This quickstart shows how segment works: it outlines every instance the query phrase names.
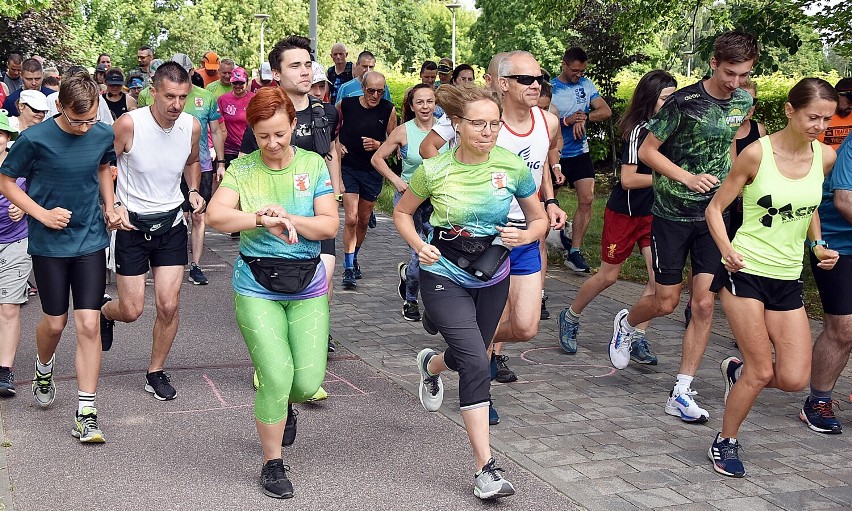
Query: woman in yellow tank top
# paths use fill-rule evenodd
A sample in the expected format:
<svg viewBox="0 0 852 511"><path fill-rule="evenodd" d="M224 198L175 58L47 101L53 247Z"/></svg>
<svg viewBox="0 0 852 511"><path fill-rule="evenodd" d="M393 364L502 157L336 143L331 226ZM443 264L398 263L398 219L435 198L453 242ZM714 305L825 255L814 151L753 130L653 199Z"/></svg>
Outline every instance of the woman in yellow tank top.
<svg viewBox="0 0 852 511"><path fill-rule="evenodd" d="M830 269L838 259L838 252L829 249L821 239L821 229L817 209L820 202L823 178L831 169L836 158L835 150L816 140L829 124L839 97L829 83L817 78L804 78L791 89L784 109L789 122L785 128L750 145L737 158L729 174L706 209L706 219L712 235L722 255L723 268L716 274L711 290L719 293L722 305L743 358L729 357L722 361L721 368L726 384L726 404L721 431L707 452L717 473L742 478L746 472L739 458L737 434L759 393L766 387L790 392L803 390L809 382L812 350L810 329L802 299L802 247L807 238L821 268ZM723 212L740 192L743 196L743 224L732 241L728 240Z"/></svg>

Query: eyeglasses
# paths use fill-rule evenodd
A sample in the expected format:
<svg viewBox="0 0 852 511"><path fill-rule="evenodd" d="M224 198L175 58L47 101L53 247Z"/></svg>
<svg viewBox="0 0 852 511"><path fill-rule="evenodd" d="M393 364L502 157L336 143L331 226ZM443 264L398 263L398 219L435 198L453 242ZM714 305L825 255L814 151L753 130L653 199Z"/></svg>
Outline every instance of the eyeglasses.
<svg viewBox="0 0 852 511"><path fill-rule="evenodd" d="M516 80L520 84L525 86L529 86L536 82L541 86L545 81L544 75L533 76L531 75L507 75L503 77Z"/></svg>
<svg viewBox="0 0 852 511"><path fill-rule="evenodd" d="M758 98L753 98L753 105L751 106L756 106L758 104L759 100Z"/></svg>
<svg viewBox="0 0 852 511"><path fill-rule="evenodd" d="M384 93L384 89L378 89L368 88L366 89L365 90L365 95L371 96L376 95L380 95Z"/></svg>
<svg viewBox="0 0 852 511"><path fill-rule="evenodd" d="M838 95L844 97L852 99L852 91L846 91L842 92L838 92Z"/></svg>
<svg viewBox="0 0 852 511"><path fill-rule="evenodd" d="M492 121L478 120L474 120L462 117L460 118L467 121L471 124L473 131L480 132L484 131L485 127L489 126L491 132L498 132L502 126L503 122L502 120Z"/></svg>
<svg viewBox="0 0 852 511"><path fill-rule="evenodd" d="M72 126L79 126L86 125L91 126L97 124L101 120L98 118L87 120L73 120L68 117L63 107L61 111L67 122Z"/></svg>

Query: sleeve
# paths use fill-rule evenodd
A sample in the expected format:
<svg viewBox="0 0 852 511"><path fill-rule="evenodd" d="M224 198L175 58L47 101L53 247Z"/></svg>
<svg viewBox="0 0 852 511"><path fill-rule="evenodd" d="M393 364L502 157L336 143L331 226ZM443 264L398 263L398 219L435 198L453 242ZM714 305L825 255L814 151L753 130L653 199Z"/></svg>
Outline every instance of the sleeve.
<svg viewBox="0 0 852 511"><path fill-rule="evenodd" d="M225 172L225 173L219 185L221 187L227 188L233 190L239 194L239 188L233 171L236 167L235 164L239 165L240 161L244 158L238 158L232 162L232 163Z"/></svg>
<svg viewBox="0 0 852 511"><path fill-rule="evenodd" d="M523 169L517 172L518 184L514 193L515 197L523 199L536 193L536 184L531 173L521 159L521 164L523 165Z"/></svg>
<svg viewBox="0 0 852 511"><path fill-rule="evenodd" d="M425 199L431 196L424 164L420 164L412 173L409 184L409 190L421 199Z"/></svg>
<svg viewBox="0 0 852 511"><path fill-rule="evenodd" d="M33 144L25 134L22 134L12 146L0 169L0 173L15 178L29 178L32 170L33 165L37 158L37 151Z"/></svg>
<svg viewBox="0 0 852 511"><path fill-rule="evenodd" d="M243 137L241 142L240 151L245 154L249 154L259 149L253 131L251 127L247 127L246 131L244 132Z"/></svg>
<svg viewBox="0 0 852 511"><path fill-rule="evenodd" d="M680 118L680 111L675 95L668 98L662 107L652 118L649 123L648 130L656 136L661 142L665 142L676 130L679 124Z"/></svg>
<svg viewBox="0 0 852 511"><path fill-rule="evenodd" d="M104 153L101 158L100 163L101 165L110 163L117 160L116 154L114 148L114 131L111 126L108 129L108 134L104 137L108 139L108 144Z"/></svg>
<svg viewBox="0 0 852 511"><path fill-rule="evenodd" d="M587 93L589 97L589 103L590 103L597 98L601 97L599 91L595 85L592 81L587 79L586 84Z"/></svg>
<svg viewBox="0 0 852 511"><path fill-rule="evenodd" d="M643 128L641 125L637 125L631 132L628 140L624 141L623 140L621 158L622 164L627 165L639 165L638 151L647 133L647 128Z"/></svg>
<svg viewBox="0 0 852 511"><path fill-rule="evenodd" d="M850 134L838 149L837 154L837 159L828 180L829 191L832 192L836 190L852 190L852 136Z"/></svg>
<svg viewBox="0 0 852 511"><path fill-rule="evenodd" d="M208 113L208 119L211 121L217 121L222 118L222 116L218 104L218 100L213 94L209 94L210 101L209 103L210 105Z"/></svg>
<svg viewBox="0 0 852 511"><path fill-rule="evenodd" d="M330 175L328 169L323 160L318 162L318 171L316 174L317 178L314 190L314 198L316 198L333 192Z"/></svg>
<svg viewBox="0 0 852 511"><path fill-rule="evenodd" d="M102 94L99 98L98 114L100 122L110 126L114 124L113 116Z"/></svg>
<svg viewBox="0 0 852 511"><path fill-rule="evenodd" d="M387 84L385 86L385 91L383 97L385 99L390 102L392 102L392 100L389 88Z"/></svg>
<svg viewBox="0 0 852 511"><path fill-rule="evenodd" d="M444 140L448 142L455 137L455 132L452 125L448 115L444 115L433 125L432 130L440 136Z"/></svg>

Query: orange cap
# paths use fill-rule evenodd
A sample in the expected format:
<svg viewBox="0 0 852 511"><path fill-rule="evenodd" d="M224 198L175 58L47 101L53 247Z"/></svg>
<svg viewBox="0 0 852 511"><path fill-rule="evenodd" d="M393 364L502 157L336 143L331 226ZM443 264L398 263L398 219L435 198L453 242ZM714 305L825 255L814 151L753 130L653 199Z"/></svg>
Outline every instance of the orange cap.
<svg viewBox="0 0 852 511"><path fill-rule="evenodd" d="M209 51L204 54L203 59L203 65L205 69L210 70L218 70L220 61L220 59L217 53L213 51Z"/></svg>

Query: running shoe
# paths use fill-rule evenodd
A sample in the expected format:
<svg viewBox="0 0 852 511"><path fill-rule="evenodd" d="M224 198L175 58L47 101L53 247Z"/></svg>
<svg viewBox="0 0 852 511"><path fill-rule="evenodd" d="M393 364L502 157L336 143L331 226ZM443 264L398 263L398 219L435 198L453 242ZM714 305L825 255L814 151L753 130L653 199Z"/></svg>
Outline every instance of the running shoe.
<svg viewBox="0 0 852 511"><path fill-rule="evenodd" d="M102 347L102 351L109 351L112 346L114 338L114 329L115 321L113 320L107 319L103 312L100 312L100 332ZM102 300L102 308L108 302L112 300L111 296L105 293Z"/></svg>
<svg viewBox="0 0 852 511"><path fill-rule="evenodd" d="M202 271L200 267L195 263L191 263L189 273L188 280L195 285L207 285L209 281Z"/></svg>
<svg viewBox="0 0 852 511"><path fill-rule="evenodd" d="M290 470L289 466L284 465L282 459L278 458L266 462L262 468L260 479L260 483L263 489L263 493L268 496L274 498L285 499L292 498L294 493L292 483L288 478L286 472Z"/></svg>
<svg viewBox="0 0 852 511"><path fill-rule="evenodd" d="M517 375L507 366L507 361L509 357L505 355L492 355L497 368L495 374L495 380L499 383L511 383L517 381L518 379Z"/></svg>
<svg viewBox="0 0 852 511"><path fill-rule="evenodd" d="M684 325L684 329L686 329L689 325L691 321L692 317L691 303L691 299L687 304L684 310L684 318L685 322Z"/></svg>
<svg viewBox="0 0 852 511"><path fill-rule="evenodd" d="M428 314L428 311L424 310L422 317L422 324L426 332L431 335L438 335L438 329L436 325L432 322Z"/></svg>
<svg viewBox="0 0 852 511"><path fill-rule="evenodd" d="M630 312L626 309L621 309L616 315L613 321L613 332L609 347L609 354L612 365L617 369L624 369L629 365L630 359L630 349L632 338L632 334L628 334L621 326L622 319L627 317Z"/></svg>
<svg viewBox="0 0 852 511"><path fill-rule="evenodd" d="M475 474L475 483L474 492L475 496L483 500L489 500L514 495L515 491L512 483L502 477L501 472L506 472L501 468L496 466L492 457L485 466L480 471Z"/></svg>
<svg viewBox="0 0 852 511"><path fill-rule="evenodd" d="M490 377L491 381L492 381L496 380L497 366L496 360L493 354L490 358Z"/></svg>
<svg viewBox="0 0 852 511"><path fill-rule="evenodd" d="M721 439L721 434L717 434L716 438L708 451L708 456L714 464L714 470L718 473L726 476L739 478L744 477L745 471L742 463L739 458L738 451L740 446L736 439Z"/></svg>
<svg viewBox="0 0 852 511"><path fill-rule="evenodd" d="M432 412L439 410L443 400L444 388L442 380L440 375L430 375L426 368L431 357L438 355L437 351L427 348L420 351L416 358L418 370L420 374L419 394L421 403L426 410Z"/></svg>
<svg viewBox="0 0 852 511"><path fill-rule="evenodd" d="M565 231L571 231L572 227L570 222L567 223L563 229L559 231L559 238L562 245L566 253L571 251L572 245L572 238L567 235Z"/></svg>
<svg viewBox="0 0 852 511"><path fill-rule="evenodd" d="M541 307L540 320L546 320L550 319L550 313L547 309L546 306L546 302L548 299L548 297L543 295L541 303Z"/></svg>
<svg viewBox="0 0 852 511"><path fill-rule="evenodd" d="M493 426L500 424L500 418L498 413L493 405L493 400L489 399L489 425Z"/></svg>
<svg viewBox="0 0 852 511"><path fill-rule="evenodd" d="M743 362L735 357L728 357L721 362L720 369L725 382L726 389L724 395L724 402L726 402L731 389L737 381L736 371L743 366Z"/></svg>
<svg viewBox="0 0 852 511"><path fill-rule="evenodd" d="M14 375L10 367L0 367L0 397L12 397L16 395L16 391L14 383Z"/></svg>
<svg viewBox="0 0 852 511"><path fill-rule="evenodd" d="M581 251L572 251L574 252L569 252L565 258L565 263L568 268L575 272L580 273L590 273L590 268L589 266L580 252Z"/></svg>
<svg viewBox="0 0 852 511"><path fill-rule="evenodd" d="M631 341L630 348L630 360L640 364L653 365L657 365L658 361L657 357L652 354L648 341L643 337L637 337Z"/></svg>
<svg viewBox="0 0 852 511"><path fill-rule="evenodd" d="M294 408L292 404L288 404L288 415L285 423L285 427L282 439L282 446L285 447L292 445L295 440L297 432L297 421L298 411Z"/></svg>
<svg viewBox="0 0 852 511"><path fill-rule="evenodd" d="M43 374L38 371L38 361L35 362L35 374L32 383L32 391L35 399L38 405L45 408L51 405L54 401L56 393L56 386L53 380L53 371ZM53 367L55 360L55 353L48 364Z"/></svg>
<svg viewBox="0 0 852 511"><path fill-rule="evenodd" d="M577 342L580 326L579 322L574 322L569 319L569 308L565 308L559 315L559 340L561 348L568 354L575 354L577 351Z"/></svg>
<svg viewBox="0 0 852 511"><path fill-rule="evenodd" d="M328 336L328 351L329 353L333 353L336 351L336 347L332 337L330 333Z"/></svg>
<svg viewBox="0 0 852 511"><path fill-rule="evenodd" d="M166 401L176 399L176 390L170 383L170 376L161 370L159 371L151 372L146 374L146 383L144 390L152 394L157 399L161 401Z"/></svg>
<svg viewBox="0 0 852 511"><path fill-rule="evenodd" d="M72 429L72 435L82 443L104 443L105 439L103 433L98 425L97 418L97 408L87 406L82 408L82 413L75 413L74 429Z"/></svg>
<svg viewBox="0 0 852 511"><path fill-rule="evenodd" d="M421 320L421 315L419 309L417 300L407 300L403 303L402 312L403 317L406 321L415 322Z"/></svg>
<svg viewBox="0 0 852 511"><path fill-rule="evenodd" d="M406 288L407 272L408 264L404 262L399 262L397 268L399 278L399 282L397 290L398 291L398 295L402 300L406 300Z"/></svg>
<svg viewBox="0 0 852 511"><path fill-rule="evenodd" d="M37 287L28 280L27 281L28 296L34 296L38 294L38 290Z"/></svg>
<svg viewBox="0 0 852 511"><path fill-rule="evenodd" d="M327 392L323 387L319 387L319 388L312 397L307 400L307 402L316 402L326 400L329 396Z"/></svg>
<svg viewBox="0 0 852 511"><path fill-rule="evenodd" d="M357 284L353 269L351 268L345 268L342 279L342 285L344 290L354 290L357 286Z"/></svg>
<svg viewBox="0 0 852 511"><path fill-rule="evenodd" d="M842 434L842 425L837 419L833 411L833 407L838 405L834 400L813 402L809 396L805 401L798 417L812 430L820 433L829 434Z"/></svg>
<svg viewBox="0 0 852 511"><path fill-rule="evenodd" d="M353 275L356 280L358 280L362 279L363 275L359 264L357 260L354 261L353 271Z"/></svg>
<svg viewBox="0 0 852 511"><path fill-rule="evenodd" d="M370 229L374 229L377 225L377 218L376 220L375 212L371 212L371 215L368 222L368 226Z"/></svg>
<svg viewBox="0 0 852 511"><path fill-rule="evenodd" d="M697 395L697 392L690 389L687 392L675 395L673 390L667 401L665 412L670 415L680 417L682 421L690 423L705 423L709 418L709 413L697 405L692 396Z"/></svg>
<svg viewBox="0 0 852 511"><path fill-rule="evenodd" d="M253 375L253 387L255 391L257 391L259 387L259 381L258 377L257 372L258 371L254 370Z"/></svg>

